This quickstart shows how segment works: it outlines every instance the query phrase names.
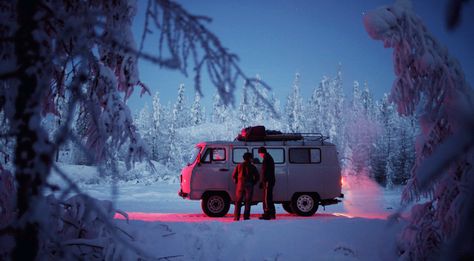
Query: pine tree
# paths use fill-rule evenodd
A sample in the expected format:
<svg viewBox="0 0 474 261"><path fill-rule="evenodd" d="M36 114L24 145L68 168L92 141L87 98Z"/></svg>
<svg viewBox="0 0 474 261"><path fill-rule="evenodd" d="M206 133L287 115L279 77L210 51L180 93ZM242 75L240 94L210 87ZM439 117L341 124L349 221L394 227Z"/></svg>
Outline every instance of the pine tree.
<svg viewBox="0 0 474 261"><path fill-rule="evenodd" d="M203 109L201 105L201 97L199 93L197 92L196 92L194 101L191 108L191 126L196 126L202 124L204 121L204 114Z"/></svg>
<svg viewBox="0 0 474 261"><path fill-rule="evenodd" d="M269 99L270 98L268 92L260 83L262 80L261 76L257 74L256 77L257 81L255 86L255 90L257 95L255 95L255 99L253 99L254 103L252 106L253 110L251 116L254 120L254 124L257 125L263 125L265 120L267 120L271 114L271 113L267 105L264 101L265 100L271 102Z"/></svg>
<svg viewBox="0 0 474 261"><path fill-rule="evenodd" d="M367 117L373 119L374 106L373 101L372 95L369 89L369 87L367 81L364 81L364 90L362 90L361 95L362 106L363 112Z"/></svg>
<svg viewBox="0 0 474 261"><path fill-rule="evenodd" d="M247 127L249 126L252 119L251 114L250 98L249 96L247 83L245 83L242 89L242 93L238 112L240 124L241 129L242 128Z"/></svg>
<svg viewBox="0 0 474 261"><path fill-rule="evenodd" d="M162 145L163 139L165 115L164 114L164 109L160 102L159 92L156 92L153 97L152 108L152 131L151 140L152 138L151 145L151 158L155 160L159 160L160 156L159 150Z"/></svg>
<svg viewBox="0 0 474 261"><path fill-rule="evenodd" d="M168 132L168 139L165 146L167 147L167 154L166 165L169 167L179 166L178 159L179 161L180 155L179 146L176 144L178 143L176 133L176 119L177 115L175 110L173 110L173 115L172 120L169 125Z"/></svg>
<svg viewBox="0 0 474 261"><path fill-rule="evenodd" d="M393 56L396 79L392 87L391 98L397 105L398 112L403 115L417 115L421 131L417 139L416 161L411 176L402 197L405 204L428 194L432 196L428 200L413 207L410 222L400 237L400 249L404 255L403 259L423 260L436 258L443 259L468 259L474 257L474 221L472 217L474 212L474 167L474 154L472 137L474 132L474 92L465 79L463 71L457 60L450 56L446 48L441 45L427 29L421 20L412 10L411 2L407 0L398 0L393 5L380 8L365 15L364 22L367 31L372 38L383 41L385 46L394 48Z"/></svg>
<svg viewBox="0 0 474 261"><path fill-rule="evenodd" d="M308 124L307 125L307 130L310 132L323 132L322 127L321 113L322 111L322 85L321 82L318 86L313 89L312 95L309 100L305 112Z"/></svg>
<svg viewBox="0 0 474 261"><path fill-rule="evenodd" d="M413 116L398 116L398 122L397 126L398 132L397 150L396 172L392 176L392 183L396 185L405 185L409 179L411 175L411 171L414 165L415 161L415 144L416 136L419 131L417 130Z"/></svg>
<svg viewBox="0 0 474 261"><path fill-rule="evenodd" d="M332 104L333 104L333 118L335 123L334 130L335 134L331 138L339 150L343 157L346 157L344 149L346 147L345 140L345 129L344 127L346 123L346 115L347 114L343 113L344 109L344 101L345 99L343 90L342 71L342 66L340 63L338 66L337 72L332 85L334 89L334 96Z"/></svg>
<svg viewBox="0 0 474 261"><path fill-rule="evenodd" d="M213 101L212 122L215 123L224 123L231 119L231 109L226 105L222 99L219 94L216 93L214 96Z"/></svg>
<svg viewBox="0 0 474 261"><path fill-rule="evenodd" d="M148 146L151 146L151 138L153 130L153 118L146 102L143 107L140 111L138 115L136 126L137 126L140 134L145 142Z"/></svg>
<svg viewBox="0 0 474 261"><path fill-rule="evenodd" d="M175 126L176 128L180 128L189 126L190 122L190 119L188 111L186 107L185 87L184 84L181 84L178 89L178 93L176 102L173 109L173 114L177 114L174 116Z"/></svg>
<svg viewBox="0 0 474 261"><path fill-rule="evenodd" d="M320 131L326 135L330 135L329 134L331 127L330 117L331 111L331 103L332 99L331 92L331 82L329 78L330 77L324 76L323 77L320 83L321 95L322 95L321 99L320 110L318 117L320 118Z"/></svg>
<svg viewBox="0 0 474 261"><path fill-rule="evenodd" d="M347 148L347 155L351 160L350 170L354 173L368 175L371 173L370 165L370 159L372 158L374 150L373 145L379 131L379 127L377 122L367 116L364 111L363 106L364 104L358 82L354 80L353 93L353 98L348 113L349 114L345 132L348 145Z"/></svg>
<svg viewBox="0 0 474 261"><path fill-rule="evenodd" d="M393 177L397 171L395 164L398 148L398 140L397 117L394 105L390 102L387 94L386 93L380 105L379 112L379 121L381 125L381 133L378 139L379 156L382 160L382 169L378 165L374 171L378 178L379 177L381 183L390 187L393 186Z"/></svg>
<svg viewBox="0 0 474 261"><path fill-rule="evenodd" d="M83 106L80 106L77 110L77 116L74 121L73 133L75 134L80 143L80 144L84 144L87 137L88 124L90 124L91 116L89 111L85 110ZM85 151L79 144L74 143L70 146L72 147L71 152L71 160L70 158L71 163L81 165L88 165L93 164L91 155L87 155Z"/></svg>
<svg viewBox="0 0 474 261"><path fill-rule="evenodd" d="M0 171L3 169L2 166L8 166L10 165L12 160L13 160L10 155L13 155L14 145L14 139L12 139L10 134L9 133L9 122L7 118L5 116L3 111L0 111Z"/></svg>
<svg viewBox="0 0 474 261"><path fill-rule="evenodd" d="M360 85L358 81L354 81L353 84L353 91L352 95L353 97L351 107L351 109L357 112L357 113L362 112L363 103L362 100L362 94L360 89Z"/></svg>
<svg viewBox="0 0 474 261"><path fill-rule="evenodd" d="M268 110L266 118L266 125L268 129L279 130L283 130L283 125L284 125L282 121L276 117L274 117L273 112L269 109L267 108ZM275 94L275 93L272 92L269 99L270 103L273 107L273 109L276 115L281 115L281 110L280 106L281 102L280 101Z"/></svg>
<svg viewBox="0 0 474 261"><path fill-rule="evenodd" d="M287 127L287 131L295 133L301 132L304 130L303 109L303 102L300 93L299 81L300 75L299 73L296 73L293 85L290 93L287 99L286 111Z"/></svg>

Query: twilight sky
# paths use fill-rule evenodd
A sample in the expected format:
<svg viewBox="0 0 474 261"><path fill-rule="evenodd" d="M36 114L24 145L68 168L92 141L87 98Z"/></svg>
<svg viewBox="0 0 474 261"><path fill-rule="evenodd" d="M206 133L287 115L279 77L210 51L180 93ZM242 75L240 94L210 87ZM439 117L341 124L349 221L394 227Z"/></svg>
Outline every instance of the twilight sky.
<svg viewBox="0 0 474 261"><path fill-rule="evenodd" d="M338 64L341 62L345 94L350 94L355 79L362 84L365 80L374 94L374 98L379 99L385 92L389 92L394 78L392 63L392 49L385 49L382 42L370 39L364 28L362 20L363 12L394 2L387 0L366 0L362 1L346 0L329 1L315 0L244 0L234 1L212 0L178 0L180 4L191 13L210 17L214 21L206 26L221 39L222 44L239 56L241 68L250 76L259 74L272 88L284 106L296 72L301 74L300 88L304 98L309 97L324 75L334 77ZM414 10L422 19L430 32L443 44L447 46L451 54L459 60L469 83L474 84L474 4L471 0L463 10L461 24L456 30L448 32L445 28L444 19L445 6L448 0L414 0ZM159 90L162 103L175 102L178 84L185 83L187 100L191 102L194 96L194 86L192 74L188 78L177 72L166 70L142 61L139 65L141 80L150 87L153 93ZM142 31L144 18L143 13L146 1L139 0L139 9L134 26L134 33L138 44ZM141 98L136 91L129 102L133 112L138 112L146 102L151 107L151 97L146 95ZM204 96L203 101L209 114L215 89L209 82L203 81L202 85ZM240 85L235 94L238 103L241 93ZM146 51L152 53L154 44L150 42Z"/></svg>

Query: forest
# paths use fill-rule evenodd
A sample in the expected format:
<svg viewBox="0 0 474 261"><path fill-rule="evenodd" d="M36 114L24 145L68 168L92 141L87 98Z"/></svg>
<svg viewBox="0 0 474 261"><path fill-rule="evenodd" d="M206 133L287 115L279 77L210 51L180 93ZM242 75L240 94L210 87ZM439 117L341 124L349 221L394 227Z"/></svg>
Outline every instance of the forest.
<svg viewBox="0 0 474 261"><path fill-rule="evenodd" d="M473 257L474 169L474 135L474 94L459 63L429 31L413 10L410 0L399 0L363 14L363 25L369 37L382 42L384 47L393 49L394 81L391 91L380 100L374 99L368 82L353 81L352 92L343 90L344 70L340 64L332 76L323 76L309 98L301 95L300 74L295 74L293 83L288 83L288 97L277 97L261 76L251 77L239 65L237 56L229 51L208 28L209 18L191 14L177 2L166 0L148 0L145 9L145 22L140 40L133 37L131 25L138 8L136 1L35 1L18 0L0 2L0 196L0 259L25 260L98 259L148 259L134 243L135 237L116 225L115 213L128 217L127 213L114 209L113 201L100 200L82 192L79 184L64 171L64 165L93 166L98 172L92 183L111 184L113 197L117 197L121 182L152 183L177 183L181 167L186 165L195 143L205 140L233 140L243 127L261 125L269 129L292 133L319 132L337 146L344 175L370 177L385 188L403 187L399 208L386 221L404 224L392 255L413 260L440 258L468 259ZM177 83L175 102L162 104L159 92L153 92L139 79L138 62L141 58L161 68L192 75L195 83L193 88ZM126 102L135 90L153 96L152 104L146 105L134 116ZM216 89L211 109L201 104L203 74ZM448 22L455 28L462 5L450 0ZM156 41L159 48L152 55L143 48L145 41ZM49 181L54 172L67 185L63 188Z"/></svg>
<svg viewBox="0 0 474 261"><path fill-rule="evenodd" d="M348 175L365 175L374 179L383 186L404 185L409 178L414 162L414 148L415 138L418 132L415 122L415 116L401 116L397 114L395 106L386 95L380 100L375 100L366 81L362 86L355 80L350 98L345 96L342 86L342 70L340 66L333 77L323 76L318 86L314 88L312 96L304 100L300 93L299 74L296 74L293 84L289 83L287 99L283 102L270 91L257 84L255 89L260 95L256 95L244 85L241 91L239 103L234 106L225 104L216 93L213 97L212 108L205 108L198 93L186 94L184 85L178 85L175 103L162 104L158 92L154 94L151 106L147 104L134 116L134 121L150 155L150 159L159 166L148 174L153 177L177 180L181 168L187 163L195 144L208 140L233 140L243 127L264 125L268 128L290 133L320 133L329 137L329 141L335 143L338 149L341 164ZM85 157L81 156L80 149L71 145L62 147L60 161L73 164L86 164ZM85 132L80 113L75 121L74 130L79 134ZM53 126L59 121L58 117L51 117L49 122L45 122L45 126ZM122 149L117 156L119 160L125 161L126 151ZM124 179L145 178L136 175L132 177L120 177ZM48 132L53 134L57 130L50 128ZM271 107L264 100L270 101Z"/></svg>

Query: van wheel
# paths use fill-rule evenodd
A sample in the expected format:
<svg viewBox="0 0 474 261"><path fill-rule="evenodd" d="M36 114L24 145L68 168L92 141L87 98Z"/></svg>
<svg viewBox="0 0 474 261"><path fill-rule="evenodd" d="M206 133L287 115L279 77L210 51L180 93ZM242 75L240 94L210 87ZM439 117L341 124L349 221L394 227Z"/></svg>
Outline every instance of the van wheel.
<svg viewBox="0 0 474 261"><path fill-rule="evenodd" d="M295 213L300 216L311 216L316 212L318 208L319 202L315 196L309 193L302 193L294 195L291 203L291 207L294 212Z"/></svg>
<svg viewBox="0 0 474 261"><path fill-rule="evenodd" d="M291 206L291 202L283 202L282 205L283 209L287 212L291 214L294 214L294 211L293 211Z"/></svg>
<svg viewBox="0 0 474 261"><path fill-rule="evenodd" d="M203 211L207 216L212 217L221 217L225 216L228 212L230 207L230 201L227 195L220 193L213 193L211 194L206 194L203 198L201 202L201 206Z"/></svg>

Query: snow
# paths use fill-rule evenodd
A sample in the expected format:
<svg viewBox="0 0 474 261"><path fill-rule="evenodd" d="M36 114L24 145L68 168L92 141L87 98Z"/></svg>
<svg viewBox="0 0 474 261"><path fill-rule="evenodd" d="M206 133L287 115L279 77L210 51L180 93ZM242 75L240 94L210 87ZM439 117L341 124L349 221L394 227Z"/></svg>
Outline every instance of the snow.
<svg viewBox="0 0 474 261"><path fill-rule="evenodd" d="M177 256L176 260L310 260L314 259L327 260L367 260L394 259L395 247L395 239L394 235L399 228L395 226L388 226L384 220L373 220L357 218L353 219L316 216L310 219L266 221L252 220L242 222L226 223L213 221L192 223L186 222L157 222L131 221L129 225L119 222L120 226L135 236L135 240L140 247L147 250L148 255L156 257Z"/></svg>
<svg viewBox="0 0 474 261"><path fill-rule="evenodd" d="M201 212L200 201L186 200L178 197L179 183L153 182L122 182L119 186L115 204L116 208L127 212L130 219L128 223L120 214L116 215L115 224L134 238L132 242L133 246L141 250L142 254L147 257L160 258L169 257L168 260L308 260L312 259L327 260L396 260L396 237L404 222L393 224L388 222L387 217L397 209L400 201L400 189L388 190L382 188L370 179L351 176L346 176L344 180L343 192L345 196L343 203L320 208L313 217L300 217L288 214L282 208L280 204L276 205L277 219L270 221L259 220L258 216L262 213L262 204L252 206L251 220L237 222L233 222L233 206L229 209L229 214L222 218L209 218ZM63 164L61 168L72 174L71 178L78 182L80 189L92 197L102 200L112 200L112 184L102 182L98 184L89 180L98 176L94 167L67 165ZM60 179L53 173L50 182L61 186Z"/></svg>

